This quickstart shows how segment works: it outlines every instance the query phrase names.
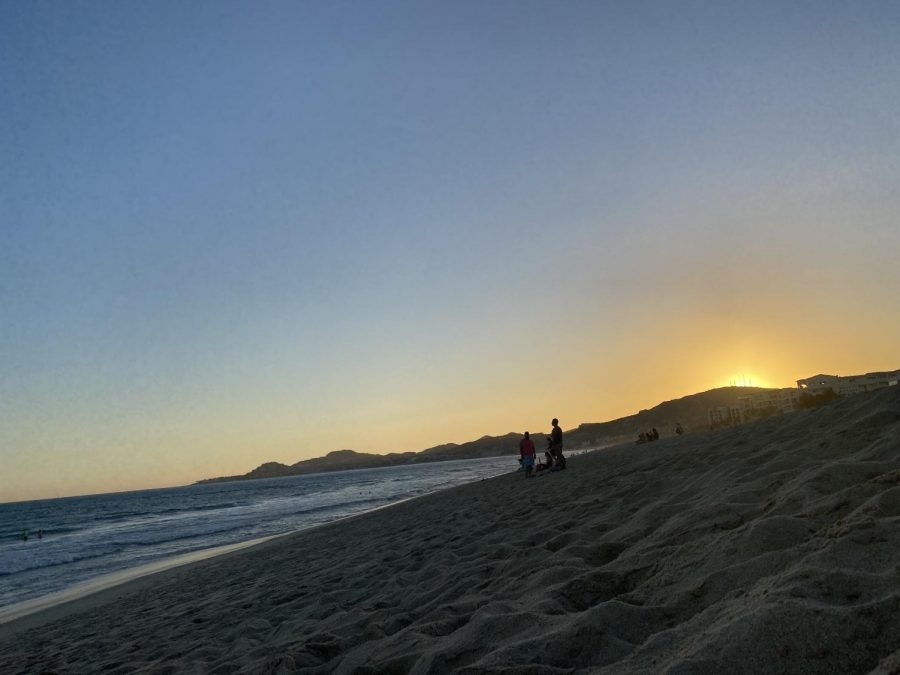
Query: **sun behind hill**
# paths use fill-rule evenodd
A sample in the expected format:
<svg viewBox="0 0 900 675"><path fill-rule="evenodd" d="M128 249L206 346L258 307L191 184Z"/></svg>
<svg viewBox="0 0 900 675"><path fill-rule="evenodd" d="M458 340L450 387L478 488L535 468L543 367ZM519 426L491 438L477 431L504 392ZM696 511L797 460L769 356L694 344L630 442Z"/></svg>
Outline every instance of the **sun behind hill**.
<svg viewBox="0 0 900 675"><path fill-rule="evenodd" d="M730 375L722 384L722 386L758 387L766 388L771 386L766 380L755 374L745 372L740 374Z"/></svg>

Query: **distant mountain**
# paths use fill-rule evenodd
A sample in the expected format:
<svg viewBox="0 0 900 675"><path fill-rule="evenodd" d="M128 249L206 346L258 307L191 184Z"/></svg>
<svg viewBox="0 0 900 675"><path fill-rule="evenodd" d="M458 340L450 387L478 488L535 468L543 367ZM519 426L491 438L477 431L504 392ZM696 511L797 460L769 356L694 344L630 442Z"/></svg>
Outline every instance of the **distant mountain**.
<svg viewBox="0 0 900 675"><path fill-rule="evenodd" d="M326 456L302 461L289 465L276 462L266 462L247 474L221 479L210 479L204 482L223 480L230 480L264 478L366 468L374 468L409 463L413 460L417 453L412 452L402 453L392 453L385 455L366 453L361 453L348 449L329 452Z"/></svg>
<svg viewBox="0 0 900 675"><path fill-rule="evenodd" d="M459 459L469 459L496 456L507 454L517 454L519 441L522 437L521 433L511 432L505 435L496 437L484 436L476 440L460 444L449 443L433 447L414 454L413 463ZM545 434L533 433L531 436L537 448L542 448L545 443Z"/></svg>
<svg viewBox="0 0 900 675"><path fill-rule="evenodd" d="M266 478L450 460L467 459L516 454L521 433L511 432L502 436L484 436L476 440L460 444L448 443L416 452L380 454L362 453L347 449L330 452L326 456L300 461L291 465L274 462L268 462L243 475L205 479L197 482L205 483ZM737 398L765 390L753 387L723 387L669 401L633 415L602 423L585 423L576 428L565 432L565 447L569 450L587 447L600 447L634 439L640 432L656 426L662 436L671 435L676 424L681 423L688 431L708 428L708 409L712 407L737 405ZM533 433L532 437L539 452L544 450L546 434Z"/></svg>

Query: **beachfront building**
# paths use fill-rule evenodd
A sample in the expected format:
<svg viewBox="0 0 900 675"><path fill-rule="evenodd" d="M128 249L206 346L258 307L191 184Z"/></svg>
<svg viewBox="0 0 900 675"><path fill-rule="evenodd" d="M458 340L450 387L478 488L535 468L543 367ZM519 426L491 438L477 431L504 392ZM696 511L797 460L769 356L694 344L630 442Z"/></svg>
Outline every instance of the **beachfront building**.
<svg viewBox="0 0 900 675"><path fill-rule="evenodd" d="M890 386L896 386L900 380L900 370L867 373L862 375L842 376L821 374L797 381L797 388L799 392L811 395L820 395L829 390L841 396L845 396L874 390Z"/></svg>
<svg viewBox="0 0 900 675"><path fill-rule="evenodd" d="M726 426L733 426L742 422L741 411L738 406L716 406L708 409L708 416L710 428L714 429Z"/></svg>
<svg viewBox="0 0 900 675"><path fill-rule="evenodd" d="M761 391L738 399L742 422L779 413L787 413L795 411L798 407L801 392L795 388L789 387L787 388L773 389Z"/></svg>
<svg viewBox="0 0 900 675"><path fill-rule="evenodd" d="M724 407L712 408L708 410L710 428L734 425L779 414L790 413L800 408L813 397L847 396L897 385L900 380L900 370L874 372L861 375L844 376L820 374L797 381L797 388L766 389L738 398L736 407Z"/></svg>

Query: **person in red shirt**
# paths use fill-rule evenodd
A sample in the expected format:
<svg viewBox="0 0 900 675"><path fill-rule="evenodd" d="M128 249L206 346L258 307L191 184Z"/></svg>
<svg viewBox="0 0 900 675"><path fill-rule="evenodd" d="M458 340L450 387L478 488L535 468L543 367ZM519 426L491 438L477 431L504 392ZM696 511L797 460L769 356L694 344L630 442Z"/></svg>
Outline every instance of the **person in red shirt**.
<svg viewBox="0 0 900 675"><path fill-rule="evenodd" d="M526 478L532 476L535 459L535 448L533 442L530 438L530 433L526 431L523 438L520 441L520 446L519 446L521 462L526 474Z"/></svg>

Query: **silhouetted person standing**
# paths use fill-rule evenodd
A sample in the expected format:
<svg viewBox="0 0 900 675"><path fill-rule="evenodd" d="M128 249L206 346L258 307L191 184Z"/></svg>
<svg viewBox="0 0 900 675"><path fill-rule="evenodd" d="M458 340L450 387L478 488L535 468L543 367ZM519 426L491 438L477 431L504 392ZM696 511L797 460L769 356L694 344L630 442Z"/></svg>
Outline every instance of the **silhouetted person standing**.
<svg viewBox="0 0 900 675"><path fill-rule="evenodd" d="M550 450L556 461L557 465L561 468L565 468L565 459L562 453L563 443L563 434L558 422L558 419L554 418L552 421L552 429L550 437Z"/></svg>

